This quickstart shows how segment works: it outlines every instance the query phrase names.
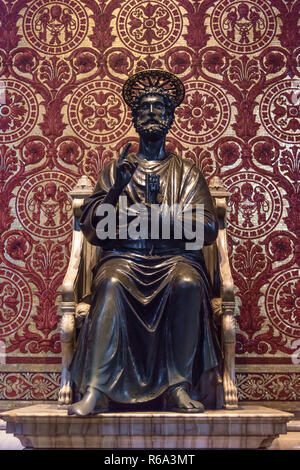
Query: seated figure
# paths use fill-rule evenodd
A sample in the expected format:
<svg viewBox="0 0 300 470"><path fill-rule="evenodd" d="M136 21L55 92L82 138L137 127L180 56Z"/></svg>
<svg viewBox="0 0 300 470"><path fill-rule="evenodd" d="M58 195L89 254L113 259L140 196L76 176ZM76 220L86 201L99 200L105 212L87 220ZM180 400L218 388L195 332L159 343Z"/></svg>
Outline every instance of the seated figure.
<svg viewBox="0 0 300 470"><path fill-rule="evenodd" d="M69 404L72 399L70 390L76 390L82 398L69 407L68 414L83 416L93 413L108 411L110 402L132 404L148 402L161 397L163 410L190 413L224 406L224 388L227 388L227 406L236 408L236 393L232 368L225 375L224 340L212 304L212 298L220 296L220 283L214 277L205 258L210 250L214 258L212 271L217 272L220 264L212 247L216 246L219 227L218 218L212 196L203 175L192 161L173 154L167 154L165 148L166 135L173 122L175 108L184 99L184 88L179 79L170 73L148 69L129 78L123 88L124 99L131 108L135 127L140 139L138 153L129 153L130 144L126 146L118 160L111 161L103 170L92 195L86 198L81 209L80 229L89 244L100 247L100 253L93 269L89 300L90 306L79 333L74 350L68 349L59 400L61 404ZM181 233L181 237L176 236L176 217L172 211L165 216L164 208L177 207L182 212L188 206L191 234ZM120 195L134 214L146 210L148 230L136 230L133 216L128 210L128 220L120 217L122 211ZM115 208L117 216L114 235L106 238L102 236L109 221L105 210L109 207ZM199 214L194 207L201 207L203 239L199 245L192 238ZM157 207L158 235L153 236L151 229L153 203ZM62 339L63 349L73 341L67 333L66 316L62 323ZM168 237L164 236L163 225L169 222ZM229 300L232 308L232 293L229 288ZM232 309L229 322L232 334ZM70 331L74 334L73 322Z"/></svg>

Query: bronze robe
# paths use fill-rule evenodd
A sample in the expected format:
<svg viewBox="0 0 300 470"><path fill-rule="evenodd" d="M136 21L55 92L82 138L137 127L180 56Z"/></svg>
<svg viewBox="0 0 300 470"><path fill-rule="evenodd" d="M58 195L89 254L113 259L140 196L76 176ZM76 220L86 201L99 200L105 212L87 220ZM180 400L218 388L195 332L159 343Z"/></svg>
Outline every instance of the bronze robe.
<svg viewBox="0 0 300 470"><path fill-rule="evenodd" d="M74 358L71 367L71 376L76 389L84 393L89 386L99 389L114 401L120 403L137 403L151 400L161 395L168 387L181 382L189 382L193 398L201 399L206 407L213 408L223 406L216 393L220 386L221 351L211 305L211 287L205 266L202 250L185 250L186 239L154 240L149 239L101 240L96 235L94 210L103 200L114 182L115 160L103 169L93 195L85 200L80 226L85 236L91 243L102 247L102 253L93 271L92 300L90 312L81 329ZM214 206L208 187L202 174L192 161L172 154L163 160L150 162L135 155L128 156L139 164L130 182L121 193L127 196L129 205L145 202L145 184L147 172L160 175L160 203L173 204L204 204L204 225L205 244L211 244L217 237L218 227Z"/></svg>

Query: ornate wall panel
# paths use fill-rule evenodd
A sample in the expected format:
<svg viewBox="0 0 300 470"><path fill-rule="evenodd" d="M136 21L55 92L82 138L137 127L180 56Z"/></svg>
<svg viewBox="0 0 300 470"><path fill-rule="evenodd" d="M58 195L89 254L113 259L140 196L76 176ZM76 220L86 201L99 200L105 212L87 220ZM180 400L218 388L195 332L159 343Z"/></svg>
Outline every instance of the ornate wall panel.
<svg viewBox="0 0 300 470"><path fill-rule="evenodd" d="M59 381L60 346L58 330L59 314L58 310L59 290L66 268L70 248L71 224L71 206L66 194L82 174L86 174L94 181L102 167L130 141L136 148L137 138L132 127L130 114L121 97L122 85L128 75L147 68L162 68L176 73L186 85L186 99L178 110L175 124L168 138L168 148L194 160L202 169L207 179L219 174L232 194L228 222L232 269L236 287L238 329L237 334L237 377L240 398L244 400L297 401L300 397L299 371L300 327L300 182L300 63L300 0L54 0L0 0L0 228L1 232L0 265L0 408L19 401L56 400Z"/></svg>

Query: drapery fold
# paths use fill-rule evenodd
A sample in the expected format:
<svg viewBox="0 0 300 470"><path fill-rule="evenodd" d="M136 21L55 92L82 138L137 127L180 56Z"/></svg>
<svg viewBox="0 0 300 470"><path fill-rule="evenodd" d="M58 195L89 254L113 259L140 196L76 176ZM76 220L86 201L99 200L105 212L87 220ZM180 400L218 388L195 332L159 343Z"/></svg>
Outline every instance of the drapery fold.
<svg viewBox="0 0 300 470"><path fill-rule="evenodd" d="M95 208L104 200L114 181L115 161L105 167L100 176L93 195L84 202L81 230L90 242L102 246L102 255L93 270L92 301L90 312L84 323L78 338L76 351L71 367L72 380L79 392L84 393L88 386L98 388L114 401L122 403L133 403L149 401L159 396L170 386L184 381L190 384L192 394L198 398L205 397L209 403L215 402L216 389L220 374L221 354L217 331L210 302L211 288L203 257L202 250L185 250L185 240L168 240L134 239L98 240L96 233ZM139 164L131 180L122 193L127 197L130 204L145 203L145 182L147 173L160 174L160 192L161 202L169 205L204 204L204 231L206 244L212 243L217 236L218 228L213 202L204 178L193 162L171 155L161 161L147 161L131 154L128 159L136 159ZM213 375L213 380L206 380L206 387L201 380L209 374Z"/></svg>

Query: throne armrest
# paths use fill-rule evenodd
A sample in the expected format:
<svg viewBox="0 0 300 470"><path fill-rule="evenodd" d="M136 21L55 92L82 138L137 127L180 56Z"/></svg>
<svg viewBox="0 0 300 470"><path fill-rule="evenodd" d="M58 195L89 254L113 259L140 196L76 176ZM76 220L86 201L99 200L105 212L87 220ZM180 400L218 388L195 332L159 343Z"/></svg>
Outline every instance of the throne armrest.
<svg viewBox="0 0 300 470"><path fill-rule="evenodd" d="M93 189L90 181L86 176L80 177L80 179L74 189L69 193L69 197L72 199L72 203L74 218L74 224L70 259L66 273L62 284L61 293L63 302L74 302L74 287L76 279L78 275L84 242L84 238L79 226L79 221L81 214L81 207L85 198L91 194Z"/></svg>
<svg viewBox="0 0 300 470"><path fill-rule="evenodd" d="M227 204L230 194L225 189L220 178L214 176L209 185L211 194L215 201L216 208L219 225L219 231L215 246L217 253L215 255L220 279L221 313L222 344L224 357L223 372L224 402L225 409L234 409L238 408L237 390L235 380L235 348L236 336L235 327L234 308L235 304L234 299L234 286L229 261L227 242L226 222L227 208Z"/></svg>
<svg viewBox="0 0 300 470"><path fill-rule="evenodd" d="M221 290L221 297L223 302L234 302L234 285L230 267L228 252L226 219L227 211L227 202L231 193L226 191L219 177L214 177L211 181L209 186L212 197L214 198L216 209L219 225L219 231L216 243L218 255L218 259Z"/></svg>
<svg viewBox="0 0 300 470"><path fill-rule="evenodd" d="M61 386L59 393L59 406L69 405L72 401L72 390L70 382L70 376L69 367L73 358L75 335L75 303L78 299L76 293L75 285L80 273L82 261L87 243L82 233L79 228L79 220L81 213L81 207L84 199L92 193L92 186L90 181L86 176L82 176L75 187L68 195L72 199L73 203L74 224L70 259L67 270L61 288L61 296L62 298L60 308L61 312L60 335L62 350L62 363Z"/></svg>
<svg viewBox="0 0 300 470"><path fill-rule="evenodd" d="M79 268L80 264L83 241L83 235L80 230L79 230L74 227L73 231L70 258L67 270L61 288L62 302L74 302L75 299L74 290L75 281L78 275ZM76 217L75 219L75 226L76 224Z"/></svg>

